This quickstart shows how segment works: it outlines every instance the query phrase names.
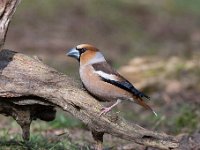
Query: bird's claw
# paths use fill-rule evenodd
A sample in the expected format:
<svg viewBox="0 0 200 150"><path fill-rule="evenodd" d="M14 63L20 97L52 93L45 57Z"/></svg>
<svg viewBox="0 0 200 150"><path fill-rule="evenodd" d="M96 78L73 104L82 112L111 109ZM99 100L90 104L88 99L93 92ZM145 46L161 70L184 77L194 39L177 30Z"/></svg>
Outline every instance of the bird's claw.
<svg viewBox="0 0 200 150"><path fill-rule="evenodd" d="M101 113L98 115L100 116L104 114L104 115L108 113L111 109L110 107L104 107L101 109Z"/></svg>

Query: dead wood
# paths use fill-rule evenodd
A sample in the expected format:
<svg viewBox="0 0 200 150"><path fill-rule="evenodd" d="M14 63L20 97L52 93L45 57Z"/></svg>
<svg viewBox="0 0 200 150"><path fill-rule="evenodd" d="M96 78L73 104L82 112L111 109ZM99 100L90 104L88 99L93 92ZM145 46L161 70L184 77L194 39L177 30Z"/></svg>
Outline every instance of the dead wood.
<svg viewBox="0 0 200 150"><path fill-rule="evenodd" d="M0 97L5 99L5 101L12 101L11 97L15 99L15 98L26 97L26 99L33 97L39 101L48 103L57 106L70 113L74 116L82 121L88 126L91 131L95 131L95 133L106 133L114 135L127 140L133 141L140 144L154 147L158 147L164 149L174 149L178 147L178 140L174 137L161 133L150 131L141 127L136 124L131 124L126 121L115 114L108 114L108 115L99 117L99 114L102 107L99 102L92 97L79 87L74 80L67 76L63 74L58 72L54 69L49 67L38 60L32 58L25 55L8 50L2 50L0 53ZM99 141L101 141L103 134L97 134L99 138Z"/></svg>

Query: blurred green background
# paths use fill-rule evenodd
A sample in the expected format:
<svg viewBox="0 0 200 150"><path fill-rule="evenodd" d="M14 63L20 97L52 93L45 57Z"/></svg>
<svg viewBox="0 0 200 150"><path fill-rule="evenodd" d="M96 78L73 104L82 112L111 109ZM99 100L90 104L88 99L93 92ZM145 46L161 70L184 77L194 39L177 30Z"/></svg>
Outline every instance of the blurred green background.
<svg viewBox="0 0 200 150"><path fill-rule="evenodd" d="M199 131L200 127L200 65L200 1L196 0L103 0L36 0L32 1L28 0L22 0L11 22L7 37L6 43L4 47L30 55L36 55L43 59L44 62L62 72L74 77L79 81L78 68L78 63L65 55L67 50L81 43L88 43L94 45L101 50L111 64L140 89L150 95L152 100L148 102L155 110L159 115L155 117L134 104L127 102L120 105L116 111L120 111L120 115L131 121L149 129L166 132L169 134L177 135L181 133L191 133ZM33 149L77 149L82 146L89 149L93 141L86 128L83 124L69 115L59 110L56 121L48 123L37 121L32 124L32 139L29 144ZM19 128L14 121L1 116L0 136L4 142L0 142L1 146L12 149L12 147L7 146L5 142L11 139L20 139L20 133ZM105 145L108 147L127 143L127 141L116 139L107 135ZM57 136L57 132L65 132L66 127L68 129L67 133L72 131L74 136ZM23 146L18 143L17 147L23 149ZM52 136L48 136L50 131Z"/></svg>

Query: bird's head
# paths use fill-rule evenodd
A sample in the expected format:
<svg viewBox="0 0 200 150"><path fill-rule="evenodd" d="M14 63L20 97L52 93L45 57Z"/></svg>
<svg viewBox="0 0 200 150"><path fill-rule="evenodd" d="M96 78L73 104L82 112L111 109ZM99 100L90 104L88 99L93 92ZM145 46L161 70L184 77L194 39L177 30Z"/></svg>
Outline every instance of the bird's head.
<svg viewBox="0 0 200 150"><path fill-rule="evenodd" d="M94 61L102 60L102 58L105 60L103 56L96 47L93 46L89 44L81 44L77 46L68 51L67 54L70 57L72 57L76 59L81 63L84 64L88 62L93 60Z"/></svg>

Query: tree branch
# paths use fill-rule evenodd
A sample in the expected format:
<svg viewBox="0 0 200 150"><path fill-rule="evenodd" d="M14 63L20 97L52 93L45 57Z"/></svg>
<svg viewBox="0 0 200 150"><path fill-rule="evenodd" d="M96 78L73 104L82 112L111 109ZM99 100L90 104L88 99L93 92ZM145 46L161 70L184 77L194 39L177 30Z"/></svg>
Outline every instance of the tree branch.
<svg viewBox="0 0 200 150"><path fill-rule="evenodd" d="M67 76L58 72L54 69L49 67L38 60L34 59L22 54L7 50L2 50L0 54L0 96L3 97L8 98L26 96L31 96L38 97L43 99L47 102L57 106L70 113L84 122L88 126L90 130L99 133L107 133L128 140L133 141L140 144L165 149L173 149L177 148L179 144L178 140L174 137L167 135L163 133L157 133L143 128L135 124L131 124L126 121L115 114L110 114L99 117L99 114L102 107L99 102L92 97L85 91L81 89L74 80Z"/></svg>

